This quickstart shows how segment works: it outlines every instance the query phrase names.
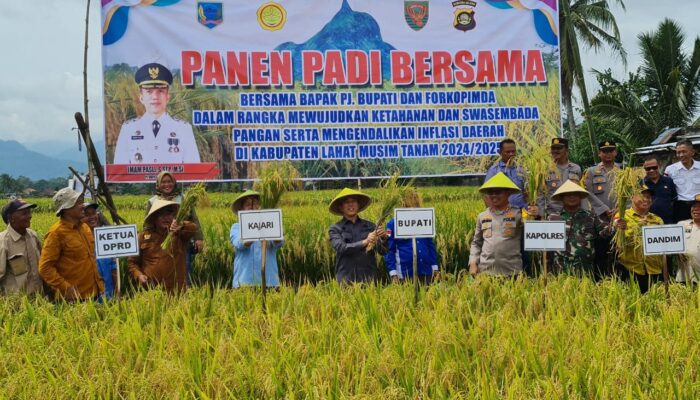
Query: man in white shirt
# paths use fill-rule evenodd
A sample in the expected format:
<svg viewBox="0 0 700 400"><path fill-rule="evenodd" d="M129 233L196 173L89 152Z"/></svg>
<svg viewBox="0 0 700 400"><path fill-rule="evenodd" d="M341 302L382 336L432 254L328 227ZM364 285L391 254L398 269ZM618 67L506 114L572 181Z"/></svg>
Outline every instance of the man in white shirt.
<svg viewBox="0 0 700 400"><path fill-rule="evenodd" d="M172 82L172 73L161 64L151 63L143 66L136 71L135 79L140 91L139 100L144 106L146 111L141 117L127 121L122 125L115 149L113 164L169 164L200 163L200 157L191 124L187 122L171 117L166 110L170 97L169 88Z"/></svg>
<svg viewBox="0 0 700 400"><path fill-rule="evenodd" d="M695 151L691 140L682 140L677 143L676 148L676 155L679 161L667 167L665 171L665 175L670 177L673 181L676 188L677 196L677 200L674 204L674 220L679 221L690 219L690 209L693 203L695 195L700 192L700 162L694 160Z"/></svg>

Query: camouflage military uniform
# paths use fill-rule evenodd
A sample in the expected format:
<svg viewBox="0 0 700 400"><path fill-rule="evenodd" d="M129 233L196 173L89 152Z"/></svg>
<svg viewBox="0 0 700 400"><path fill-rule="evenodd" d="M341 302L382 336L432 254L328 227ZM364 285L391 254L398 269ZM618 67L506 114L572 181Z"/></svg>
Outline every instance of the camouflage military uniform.
<svg viewBox="0 0 700 400"><path fill-rule="evenodd" d="M577 274L593 274L595 267L595 253L594 240L601 237L609 237L611 233L610 227L592 212L580 208L572 214L563 208L560 215L562 220L566 222L566 230L567 234L566 251L554 252L554 270L557 272L565 272Z"/></svg>

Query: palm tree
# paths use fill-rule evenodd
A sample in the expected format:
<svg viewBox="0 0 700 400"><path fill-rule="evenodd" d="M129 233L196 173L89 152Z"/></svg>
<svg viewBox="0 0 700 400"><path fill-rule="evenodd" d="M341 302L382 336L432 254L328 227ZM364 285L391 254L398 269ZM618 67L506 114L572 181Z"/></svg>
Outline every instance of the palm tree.
<svg viewBox="0 0 700 400"><path fill-rule="evenodd" d="M606 46L610 47L621 59L626 65L626 53L622 45L618 27L614 16L610 10L608 0L559 0L561 40L560 44L561 54L561 74L562 98L567 110L567 117L569 128L569 132L573 134L575 130L573 107L573 90L574 84L578 87L586 118L590 118L590 110L584 76L584 69L581 61L579 40L587 47L597 51ZM596 154L592 131L589 124L589 136L594 156ZM625 8L623 0L615 0L624 10Z"/></svg>
<svg viewBox="0 0 700 400"><path fill-rule="evenodd" d="M700 105L700 36L695 38L692 54L688 54L682 50L685 36L678 24L671 20L666 19L660 23L658 30L638 35L640 51L643 57L642 64L637 74L630 74L628 82L620 82L611 78L609 72L597 73L600 80L610 82L612 90L604 90L596 96L593 102L593 110L596 114L613 122L621 134L625 135L638 145L645 145L665 127L684 126L693 123L693 118Z"/></svg>

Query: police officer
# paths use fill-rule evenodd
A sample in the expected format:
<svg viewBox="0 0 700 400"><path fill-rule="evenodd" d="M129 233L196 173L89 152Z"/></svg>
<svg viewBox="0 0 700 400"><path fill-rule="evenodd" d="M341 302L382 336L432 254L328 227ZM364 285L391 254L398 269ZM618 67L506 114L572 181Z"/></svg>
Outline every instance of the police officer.
<svg viewBox="0 0 700 400"><path fill-rule="evenodd" d="M612 216L612 211L615 207L615 199L610 196L614 183L614 170L619 169L621 166L614 161L617 156L617 147L615 142L611 140L606 140L598 143L600 163L587 169L585 176L585 188L591 195L589 196L594 213L602 218L604 222L609 223ZM599 274L612 273L612 264L615 257L610 251L611 245L611 238L600 238L595 241L595 249L596 267ZM594 202L593 198L597 198L600 202Z"/></svg>
<svg viewBox="0 0 700 400"><path fill-rule="evenodd" d="M172 74L166 67L157 63L151 63L143 66L136 71L135 80L139 87L139 100L144 106L146 111L141 117L128 121L123 124L118 138L114 155L114 164L163 164L200 163L200 157L191 125L184 121L173 118L166 111L167 105L170 98L169 87L172 82Z"/></svg>
<svg viewBox="0 0 700 400"><path fill-rule="evenodd" d="M614 185L614 177L613 170L621 168L619 164L614 161L617 156L617 150L616 143L611 140L606 140L598 143L600 163L587 169L585 183L585 189L590 193L598 198L608 209L604 209L600 203L594 206L594 210L597 215L602 215L615 207L614 202L614 198L611 198L610 194Z"/></svg>
<svg viewBox="0 0 700 400"><path fill-rule="evenodd" d="M561 202L553 199L553 195L563 183L570 179L576 181L580 180L581 174L581 167L569 160L568 140L563 138L551 138L550 153L558 171L551 171L546 179L547 195L538 197L537 204L540 211L548 216L554 214L559 214L563 207Z"/></svg>

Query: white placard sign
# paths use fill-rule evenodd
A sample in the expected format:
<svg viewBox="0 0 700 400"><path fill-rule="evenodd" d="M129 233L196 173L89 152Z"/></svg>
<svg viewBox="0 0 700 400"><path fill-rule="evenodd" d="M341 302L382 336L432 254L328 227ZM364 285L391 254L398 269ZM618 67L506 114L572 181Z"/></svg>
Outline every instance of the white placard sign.
<svg viewBox="0 0 700 400"><path fill-rule="evenodd" d="M239 211L238 215L242 241L265 240L283 240L282 210L278 209L272 209L269 210Z"/></svg>
<svg viewBox="0 0 700 400"><path fill-rule="evenodd" d="M137 229L137 225L121 225L115 226L98 227L94 229L95 247L96 259L125 257L130 256L137 256L139 252Z"/></svg>
<svg viewBox="0 0 700 400"><path fill-rule="evenodd" d="M566 250L566 223L563 221L526 221L524 227L524 247L526 251L547 250Z"/></svg>
<svg viewBox="0 0 700 400"><path fill-rule="evenodd" d="M434 208L398 208L394 210L394 236L399 239L414 238L426 238L435 236L435 227Z"/></svg>
<svg viewBox="0 0 700 400"><path fill-rule="evenodd" d="M661 225L659 226L646 226L642 227L643 250L645 255L677 254L685 252L684 226L680 225Z"/></svg>

